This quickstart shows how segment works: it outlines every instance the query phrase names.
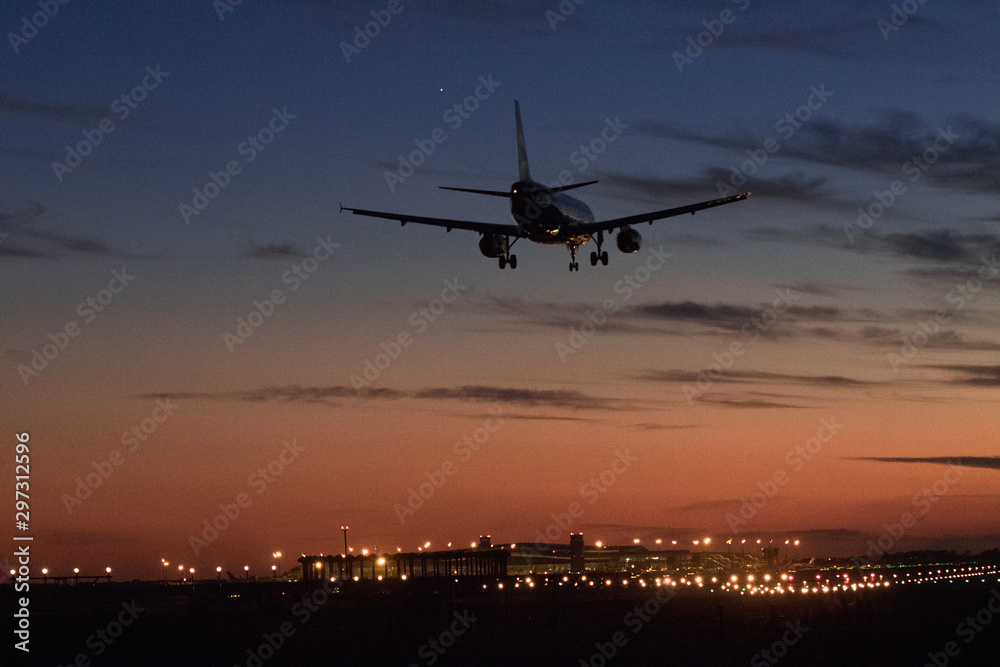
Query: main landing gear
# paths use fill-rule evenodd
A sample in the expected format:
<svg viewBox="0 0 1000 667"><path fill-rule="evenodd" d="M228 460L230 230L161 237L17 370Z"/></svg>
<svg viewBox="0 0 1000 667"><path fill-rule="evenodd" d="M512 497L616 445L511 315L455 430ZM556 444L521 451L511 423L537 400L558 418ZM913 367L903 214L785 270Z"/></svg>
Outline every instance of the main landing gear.
<svg viewBox="0 0 1000 667"><path fill-rule="evenodd" d="M603 242L603 231L599 231L595 240L597 245L597 251L590 254L590 260L591 266L596 266L599 260L603 266L607 266L609 259L607 251L602 251L601 249ZM574 270L578 270L578 265L574 262L571 266L571 271ZM574 253L574 259L575 257L575 249L571 249ZM577 267L574 269L574 265Z"/></svg>

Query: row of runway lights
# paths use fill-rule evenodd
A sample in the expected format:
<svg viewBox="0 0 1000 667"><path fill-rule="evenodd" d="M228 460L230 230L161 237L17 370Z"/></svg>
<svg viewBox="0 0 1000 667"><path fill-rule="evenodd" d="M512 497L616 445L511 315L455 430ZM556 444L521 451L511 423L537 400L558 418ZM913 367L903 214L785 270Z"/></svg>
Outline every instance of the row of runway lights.
<svg viewBox="0 0 1000 667"><path fill-rule="evenodd" d="M893 577L898 579L898 584L917 584L937 582L944 582L953 583L959 580L968 582L979 577L980 582L986 582L988 577L1000 575L1000 566L992 565L993 566L963 567L957 567L932 570L925 573L921 571L914 573L907 572L902 578L893 573ZM1000 582L1000 576L997 576L997 581Z"/></svg>
<svg viewBox="0 0 1000 667"><path fill-rule="evenodd" d="M842 582L831 585L829 577L820 583L821 575L816 575L817 583L813 585L794 584L794 575L783 574L771 585L772 577L769 573L762 576L763 583L755 583L756 579L752 574L746 576L744 585L740 587L738 575L732 575L720 584L718 577L711 577L709 583L723 591L738 591L742 593L808 593L844 591L890 586L888 581L875 581L876 574L867 575L872 581L849 582L849 574L844 573ZM928 572L905 573L903 579L894 573L892 578L901 585L917 583L963 580L967 582L978 577L982 582L986 582L986 575L1000 575L1000 566L972 566L932 570ZM655 578L655 586L695 586L702 589L706 584L704 576L696 576L692 578L682 577L676 580L669 577ZM532 577L518 578L513 587L518 588L522 582L529 588L534 588L536 584ZM592 587L596 584L594 579L588 579L587 575L580 575L580 580L572 583L575 588L582 584ZM559 586L569 582L569 576L564 576L557 582ZM613 579L607 579L602 582L606 587L614 584ZM648 585L646 580L638 578L640 588ZM629 586L631 579L621 579L622 586ZM105 567L106 576L110 576L113 568ZM385 565L385 559L380 557L377 565ZM48 568L42 568L42 574L48 576ZM178 565L179 572L184 573L184 565ZM196 570L192 566L188 572L193 576ZM79 575L79 568L73 568L74 575ZM216 568L217 574L221 575L222 567ZM250 568L245 564L244 570L247 574ZM404 574L400 577L404 582L408 577ZM542 582L547 586L549 582L547 578ZM501 582L498 586L501 590L505 585ZM11 576L16 575L16 570L11 570ZM331 577L331 582L336 582L336 577ZM384 580L380 574L376 580ZM354 576L353 580L358 581L360 577ZM276 570L276 566L272 566L272 572Z"/></svg>
<svg viewBox="0 0 1000 667"><path fill-rule="evenodd" d="M748 594L821 593L890 587L890 582L877 581L836 584L831 587L828 583L813 585L794 584L794 575L781 575L780 581L770 584L772 578L769 574L763 576L764 584L755 584L755 575L747 575L745 584L741 587L738 575L732 575L728 581L719 582L718 577L712 577L707 582L703 576L672 578L655 578L652 584L643 579L621 579L620 583L623 588L635 584L644 589L651 585L658 587L695 587L703 590L707 584L710 592L716 592L716 586L719 592L737 592L741 594ZM574 575L572 583L570 576L566 575L555 582L559 587L570 584L575 588L586 587L606 588L615 585L616 580L611 579L591 578L586 575ZM537 584L534 577L516 577L513 588L519 589L523 586L530 590L535 588ZM544 576L541 585L545 588L551 582ZM498 582L495 587L502 591L505 587L504 582ZM408 576L404 574L399 579L406 581ZM337 577L331 577L329 581L336 583ZM482 589L488 589L491 585L483 584ZM383 576L379 575L376 580L383 581ZM358 581L360 577L354 576L352 581ZM455 583L460 581L457 577Z"/></svg>
<svg viewBox="0 0 1000 667"><path fill-rule="evenodd" d="M705 578L701 576L674 578L669 577L655 578L652 585L658 587L693 587L703 589L708 586L710 592L735 592L752 595L796 593L800 594L841 592L883 588L888 588L894 583L900 584L959 579L969 580L984 574L997 574L997 567L970 567L940 571L936 574L911 578L909 572L906 579L889 582L871 573L861 581L850 582L848 573L842 574L843 582L837 577L820 581L820 575L816 575L818 581L810 584L794 582L794 575L782 574L778 580L766 573L759 582L754 575L747 575L742 586L737 575L731 575L728 580L720 581L718 577ZM585 587L612 587L617 581L612 579L597 579L583 575L574 575L572 582L570 576L565 576L555 582L559 586L570 585L575 588ZM513 585L515 589L525 588L534 589L538 583L534 577L517 577ZM643 578L633 579L620 579L621 586L627 587L636 583L641 589L651 585ZM543 577L541 583L542 587L549 586L549 577ZM505 588L504 582L497 582L496 587L501 590ZM482 584L483 589L489 588L489 584ZM402 574L401 579L405 581L408 577ZM331 577L331 582L336 582L336 577ZM381 575L376 580L384 580ZM360 579L355 575L354 582Z"/></svg>

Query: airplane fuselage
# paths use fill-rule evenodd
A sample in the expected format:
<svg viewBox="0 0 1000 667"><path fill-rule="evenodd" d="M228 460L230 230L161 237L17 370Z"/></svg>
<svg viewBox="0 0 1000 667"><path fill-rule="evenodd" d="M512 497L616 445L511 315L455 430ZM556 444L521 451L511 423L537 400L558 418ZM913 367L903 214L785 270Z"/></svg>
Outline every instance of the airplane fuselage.
<svg viewBox="0 0 1000 667"><path fill-rule="evenodd" d="M587 243L591 238L591 234L576 234L571 231L573 225L579 223L593 223L595 218L589 207L583 202L563 192L554 192L542 185L531 180L515 182L511 187L510 202L511 214L525 237L534 242L542 244L557 244L578 247Z"/></svg>

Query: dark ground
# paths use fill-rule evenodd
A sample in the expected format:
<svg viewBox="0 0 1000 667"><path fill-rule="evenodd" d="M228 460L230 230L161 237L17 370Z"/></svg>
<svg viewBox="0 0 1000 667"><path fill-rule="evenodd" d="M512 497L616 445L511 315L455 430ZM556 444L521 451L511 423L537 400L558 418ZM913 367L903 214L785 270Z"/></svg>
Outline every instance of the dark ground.
<svg viewBox="0 0 1000 667"><path fill-rule="evenodd" d="M1000 616L986 606L994 593L1000 609L1000 583L911 586L822 595L745 596L686 590L660 605L652 587L570 589L553 585L514 589L512 580L499 592L495 577L484 591L483 580L445 580L372 583L328 595L311 584L198 582L197 586L140 582L61 585L31 583L31 654L13 651L12 665L102 665L268 667L280 665L594 665L858 665L934 665L927 653L936 654L937 667L945 665L1000 665ZM11 624L15 594L10 584L3 587L3 615ZM991 620L977 631L961 622L977 615ZM322 605L307 614L302 601L312 595ZM132 621L119 635L118 618ZM124 608L135 600L134 620ZM645 620L633 611L646 604ZM947 641L955 643L950 657L945 653ZM265 635L280 647L270 651ZM770 661L759 652L773 649ZM278 637L283 623L288 636Z"/></svg>

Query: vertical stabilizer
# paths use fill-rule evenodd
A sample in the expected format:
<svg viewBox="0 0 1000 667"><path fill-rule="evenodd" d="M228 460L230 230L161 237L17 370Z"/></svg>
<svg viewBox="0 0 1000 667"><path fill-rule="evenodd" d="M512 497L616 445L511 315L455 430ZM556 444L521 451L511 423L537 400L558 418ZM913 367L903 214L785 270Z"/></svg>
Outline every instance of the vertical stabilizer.
<svg viewBox="0 0 1000 667"><path fill-rule="evenodd" d="M519 181L527 181L531 179L524 138L522 122L519 107L519 103L515 99L515 105L516 127L518 155Z"/></svg>

